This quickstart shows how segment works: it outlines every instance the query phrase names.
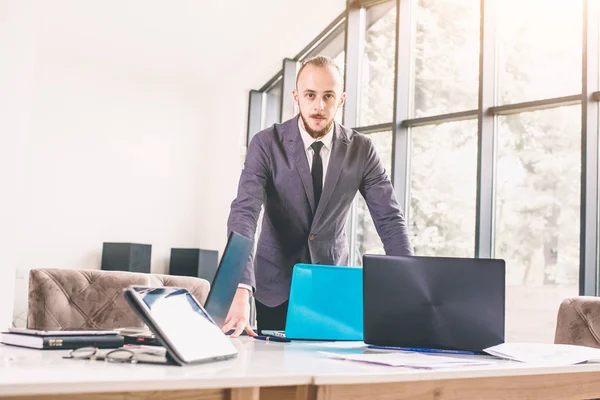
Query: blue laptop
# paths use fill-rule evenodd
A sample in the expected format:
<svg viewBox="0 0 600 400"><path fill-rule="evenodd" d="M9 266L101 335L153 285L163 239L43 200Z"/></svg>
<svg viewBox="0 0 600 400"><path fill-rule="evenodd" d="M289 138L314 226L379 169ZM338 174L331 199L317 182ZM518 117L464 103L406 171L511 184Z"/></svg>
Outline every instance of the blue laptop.
<svg viewBox="0 0 600 400"><path fill-rule="evenodd" d="M264 334L283 336L288 339L309 340L358 341L363 340L363 304L362 267L336 266L309 264L296 264L293 269L285 332L275 331L263 331Z"/></svg>

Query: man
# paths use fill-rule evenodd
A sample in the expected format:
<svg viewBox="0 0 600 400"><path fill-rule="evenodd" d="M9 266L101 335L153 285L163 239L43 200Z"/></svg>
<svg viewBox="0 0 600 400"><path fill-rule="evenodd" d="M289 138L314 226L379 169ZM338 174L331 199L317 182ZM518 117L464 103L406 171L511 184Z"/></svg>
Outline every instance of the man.
<svg viewBox="0 0 600 400"><path fill-rule="evenodd" d="M347 265L349 252L345 228L349 209L358 190L365 199L387 255L411 255L412 251L403 215L394 194L393 188L371 141L368 137L334 122L335 115L344 103L343 78L340 68L329 58L318 56L304 62L297 75L296 88L292 93L299 110L298 116L257 133L251 140L240 180L236 199L232 202L227 231L235 231L250 238L254 237L261 208L264 204L262 229L257 244L255 261L251 256L222 331L235 330L231 337L236 337L245 329L248 335L255 335L248 323L250 293L255 288L256 313L259 330L284 330L293 266L298 263L307 263L333 265Z"/></svg>

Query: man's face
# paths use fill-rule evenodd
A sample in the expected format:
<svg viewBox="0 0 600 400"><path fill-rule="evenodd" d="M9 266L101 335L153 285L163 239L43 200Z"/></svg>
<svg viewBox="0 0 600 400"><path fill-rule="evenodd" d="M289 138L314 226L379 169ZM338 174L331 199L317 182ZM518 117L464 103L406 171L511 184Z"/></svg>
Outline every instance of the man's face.
<svg viewBox="0 0 600 400"><path fill-rule="evenodd" d="M329 130L333 124L336 113L345 100L346 94L342 92L342 79L339 73L332 67L316 67L309 64L304 67L297 80L297 84L296 88L293 92L294 99L300 111L300 122L302 126L313 138L317 139L323 137Z"/></svg>

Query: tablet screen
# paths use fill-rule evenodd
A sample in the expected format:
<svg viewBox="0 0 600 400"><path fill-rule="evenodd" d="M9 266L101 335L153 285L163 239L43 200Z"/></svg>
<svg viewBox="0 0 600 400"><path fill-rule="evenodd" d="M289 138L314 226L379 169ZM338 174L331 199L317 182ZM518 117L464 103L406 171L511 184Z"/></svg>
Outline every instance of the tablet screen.
<svg viewBox="0 0 600 400"><path fill-rule="evenodd" d="M236 349L227 337L187 290L178 288L160 287L162 288L134 288L137 295L147 308L155 324L162 332L173 348L185 362L189 362L234 354L236 353Z"/></svg>

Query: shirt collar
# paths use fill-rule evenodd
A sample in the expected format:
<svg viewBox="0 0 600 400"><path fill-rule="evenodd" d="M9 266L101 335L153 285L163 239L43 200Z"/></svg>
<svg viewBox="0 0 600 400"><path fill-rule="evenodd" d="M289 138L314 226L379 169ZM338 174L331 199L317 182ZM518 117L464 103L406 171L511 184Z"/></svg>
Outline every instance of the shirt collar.
<svg viewBox="0 0 600 400"><path fill-rule="evenodd" d="M335 121L332 125L330 129L325 136L318 140L316 140L307 132L303 129L301 125L300 118L298 118L298 125L305 149L307 149L316 141L321 141L326 148L327 148L330 152L332 148L333 134L335 123Z"/></svg>

